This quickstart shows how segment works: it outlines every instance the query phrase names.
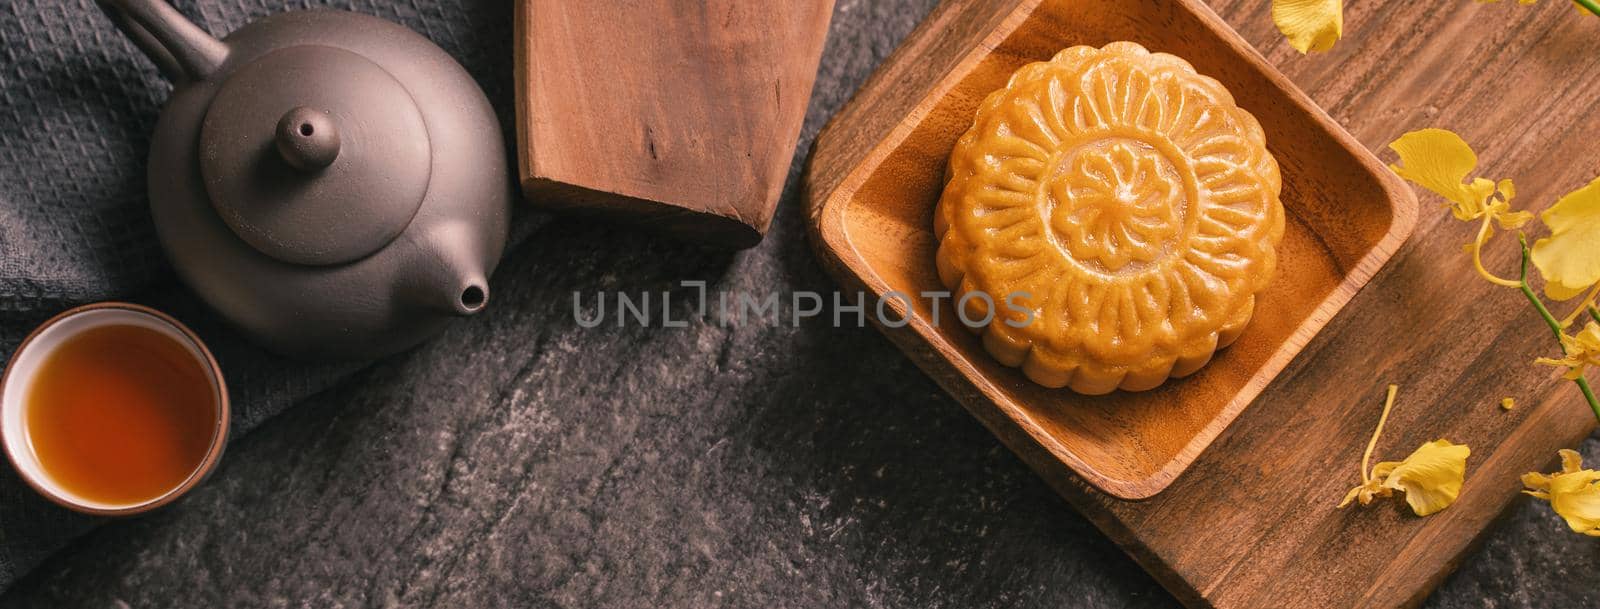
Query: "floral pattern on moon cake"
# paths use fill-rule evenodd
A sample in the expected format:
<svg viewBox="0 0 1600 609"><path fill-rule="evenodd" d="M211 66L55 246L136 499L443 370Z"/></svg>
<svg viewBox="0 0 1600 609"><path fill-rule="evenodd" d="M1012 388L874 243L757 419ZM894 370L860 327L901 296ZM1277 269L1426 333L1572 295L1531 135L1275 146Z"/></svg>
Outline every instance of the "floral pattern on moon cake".
<svg viewBox="0 0 1600 609"><path fill-rule="evenodd" d="M1196 371L1241 334L1276 267L1276 248L1284 231L1280 173L1259 124L1217 80L1198 74L1185 60L1119 41L1100 48L1077 46L1017 70L1006 87L987 97L951 155L947 183L935 213L938 273L970 320L993 319L979 328L985 349L1004 365L1019 367L1032 382L1088 394L1147 390Z"/></svg>

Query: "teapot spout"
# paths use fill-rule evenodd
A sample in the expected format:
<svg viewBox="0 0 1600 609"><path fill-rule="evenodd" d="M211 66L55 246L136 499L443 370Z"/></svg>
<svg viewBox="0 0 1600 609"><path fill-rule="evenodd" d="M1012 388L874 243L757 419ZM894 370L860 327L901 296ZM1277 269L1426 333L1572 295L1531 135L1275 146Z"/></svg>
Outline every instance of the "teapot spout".
<svg viewBox="0 0 1600 609"><path fill-rule="evenodd" d="M479 274L467 274L455 275L442 270L434 275L438 278L430 281L426 287L420 286L413 291L410 300L414 303L441 313L465 317L477 314L486 307L489 297L488 281Z"/></svg>
<svg viewBox="0 0 1600 609"><path fill-rule="evenodd" d="M489 287L482 262L474 254L473 248L460 246L467 241L451 238L449 230L434 233L433 243L418 243L424 253L416 259L418 264L411 268L399 286L401 299L416 306L449 315L464 316L474 315L484 309L490 297Z"/></svg>
<svg viewBox="0 0 1600 609"><path fill-rule="evenodd" d="M487 304L488 294L487 281L480 281L466 286L461 292L455 303L455 312L463 316L477 313Z"/></svg>
<svg viewBox="0 0 1600 609"><path fill-rule="evenodd" d="M460 277L442 277L426 286L418 286L407 290L408 302L444 314L466 317L477 314L487 305L489 294L487 281L480 276L469 275Z"/></svg>
<svg viewBox="0 0 1600 609"><path fill-rule="evenodd" d="M226 59L229 51L227 46L190 21L164 0L97 0L98 5L113 21L161 70L168 79L178 83L203 80L215 72Z"/></svg>

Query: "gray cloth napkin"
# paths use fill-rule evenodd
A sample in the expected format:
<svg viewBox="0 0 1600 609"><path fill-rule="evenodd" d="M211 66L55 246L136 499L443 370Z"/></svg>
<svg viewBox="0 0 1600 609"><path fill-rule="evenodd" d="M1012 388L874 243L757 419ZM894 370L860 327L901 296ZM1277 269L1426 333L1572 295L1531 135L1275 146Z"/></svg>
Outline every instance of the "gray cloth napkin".
<svg viewBox="0 0 1600 609"><path fill-rule="evenodd" d="M284 360L246 343L178 283L156 239L146 200L145 158L150 133L171 86L90 0L0 0L0 185L0 351L6 359L31 328L59 311L78 304L113 299L140 302L168 312L193 327L214 351L226 375L233 404L232 439L301 399L326 388L358 368L360 363L314 366ZM173 0L176 8L219 38L257 17L292 9L337 8L378 16L406 25L433 40L463 64L487 92L508 131L511 99L511 3L503 0ZM64 510L36 495L6 466L0 468L0 590L68 541L94 527L98 520ZM513 238L526 233L527 218L520 218Z"/></svg>

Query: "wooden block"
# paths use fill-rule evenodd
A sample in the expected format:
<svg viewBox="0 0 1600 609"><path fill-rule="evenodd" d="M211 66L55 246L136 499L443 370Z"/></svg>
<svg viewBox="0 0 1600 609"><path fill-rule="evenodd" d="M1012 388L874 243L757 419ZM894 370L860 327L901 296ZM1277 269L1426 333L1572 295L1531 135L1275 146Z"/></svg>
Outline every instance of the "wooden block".
<svg viewBox="0 0 1600 609"><path fill-rule="evenodd" d="M753 2L746 0L516 0L517 119L520 180L525 196L543 208L597 213L651 226L696 243L742 248L757 244L768 228L790 164L811 92L834 0L786 0L782 2Z"/></svg>

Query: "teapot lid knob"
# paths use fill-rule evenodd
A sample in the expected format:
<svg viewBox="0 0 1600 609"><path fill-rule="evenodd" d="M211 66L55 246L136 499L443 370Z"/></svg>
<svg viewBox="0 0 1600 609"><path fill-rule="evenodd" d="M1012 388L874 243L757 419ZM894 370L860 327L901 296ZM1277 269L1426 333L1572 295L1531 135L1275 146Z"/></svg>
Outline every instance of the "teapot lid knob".
<svg viewBox="0 0 1600 609"><path fill-rule="evenodd" d="M325 112L305 106L297 106L289 111L279 120L276 130L276 148L289 165L303 171L311 172L320 170L332 164L339 154L341 142L338 130L332 118Z"/></svg>
<svg viewBox="0 0 1600 609"><path fill-rule="evenodd" d="M200 173L213 210L239 238L267 256L296 265L335 265L356 262L384 248L406 230L428 194L432 173L432 142L424 116L407 89L383 67L351 51L321 45L301 45L274 50L238 68L223 81L207 109L200 135Z"/></svg>

